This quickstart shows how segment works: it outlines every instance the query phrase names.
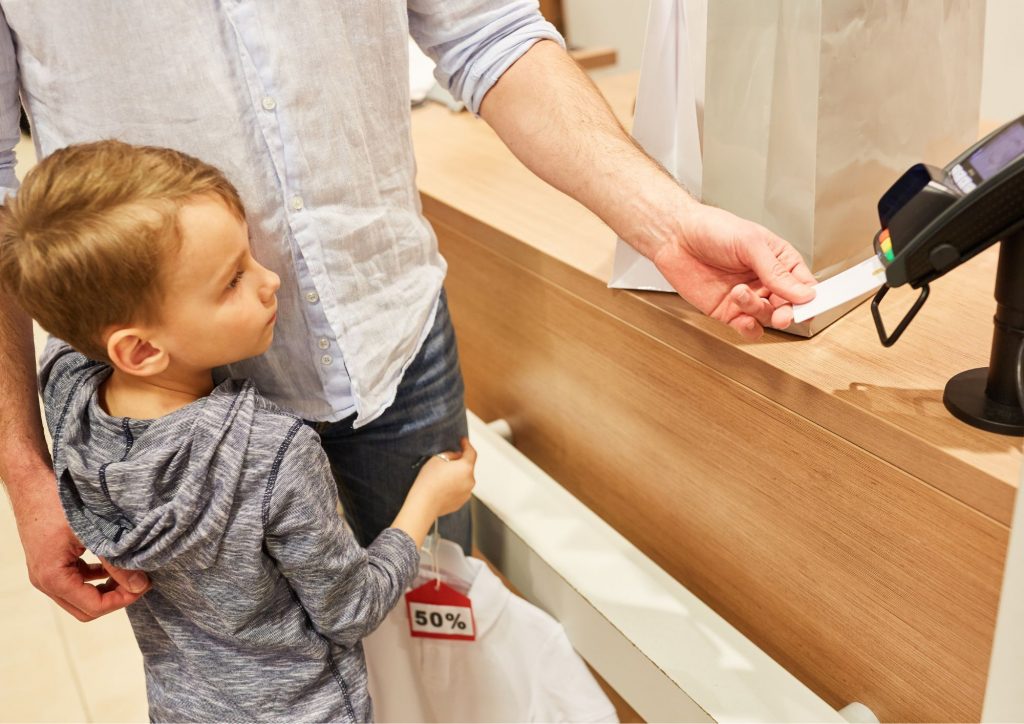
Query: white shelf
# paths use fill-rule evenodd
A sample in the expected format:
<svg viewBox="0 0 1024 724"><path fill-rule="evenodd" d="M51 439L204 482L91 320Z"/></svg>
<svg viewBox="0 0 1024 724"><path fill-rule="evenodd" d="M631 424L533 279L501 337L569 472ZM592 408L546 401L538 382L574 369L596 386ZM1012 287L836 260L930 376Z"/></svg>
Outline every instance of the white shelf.
<svg viewBox="0 0 1024 724"><path fill-rule="evenodd" d="M474 508L477 546L527 598L561 621L578 653L647 721L788 722L844 722L842 716L659 567L488 426L470 412L470 436L479 453Z"/></svg>

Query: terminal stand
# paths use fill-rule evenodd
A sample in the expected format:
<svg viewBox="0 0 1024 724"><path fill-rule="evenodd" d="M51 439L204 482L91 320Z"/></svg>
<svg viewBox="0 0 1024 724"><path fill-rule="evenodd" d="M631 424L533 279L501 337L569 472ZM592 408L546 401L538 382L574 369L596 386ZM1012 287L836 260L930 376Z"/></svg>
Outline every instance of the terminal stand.
<svg viewBox="0 0 1024 724"><path fill-rule="evenodd" d="M980 429L1008 435L1024 436L1024 412L1018 392L1022 347L1024 338L1024 230L1019 230L1003 239L1000 248L995 290L997 304L989 367L972 369L959 374L950 379L945 388L943 399L948 410L957 418Z"/></svg>

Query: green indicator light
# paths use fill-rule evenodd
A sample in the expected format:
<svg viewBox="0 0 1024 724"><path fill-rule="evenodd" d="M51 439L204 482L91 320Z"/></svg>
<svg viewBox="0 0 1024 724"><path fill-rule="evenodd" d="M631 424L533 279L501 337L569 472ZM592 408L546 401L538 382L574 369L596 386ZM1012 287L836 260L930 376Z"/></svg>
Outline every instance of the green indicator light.
<svg viewBox="0 0 1024 724"><path fill-rule="evenodd" d="M894 259L894 255L891 249L892 248L888 249L884 250L885 257L887 261L892 262Z"/></svg>

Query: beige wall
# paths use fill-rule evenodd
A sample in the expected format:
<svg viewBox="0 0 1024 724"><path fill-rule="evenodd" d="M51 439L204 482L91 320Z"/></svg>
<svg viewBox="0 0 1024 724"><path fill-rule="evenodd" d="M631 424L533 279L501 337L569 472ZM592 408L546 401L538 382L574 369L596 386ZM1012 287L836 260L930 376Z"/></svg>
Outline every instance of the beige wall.
<svg viewBox="0 0 1024 724"><path fill-rule="evenodd" d="M639 70L650 0L563 0L563 15L567 40L571 45L583 47L604 46L614 47L618 53L618 63L593 75Z"/></svg>
<svg viewBox="0 0 1024 724"><path fill-rule="evenodd" d="M1024 29L1024 0L988 0L987 10L981 106L982 119L999 120L1008 120L1024 113L1024 83L1021 79L1021 72L1024 67L1024 45L1021 41L1021 34Z"/></svg>
<svg viewBox="0 0 1024 724"><path fill-rule="evenodd" d="M988 0L987 11L981 109L981 117L990 120L1006 120L1024 114L1024 84L1020 76L1024 63L1024 44L1021 40L1021 33L1024 28L1024 0ZM563 0L567 38L572 44L582 46L613 46L619 51L619 62L610 72L622 72L639 69L650 0Z"/></svg>

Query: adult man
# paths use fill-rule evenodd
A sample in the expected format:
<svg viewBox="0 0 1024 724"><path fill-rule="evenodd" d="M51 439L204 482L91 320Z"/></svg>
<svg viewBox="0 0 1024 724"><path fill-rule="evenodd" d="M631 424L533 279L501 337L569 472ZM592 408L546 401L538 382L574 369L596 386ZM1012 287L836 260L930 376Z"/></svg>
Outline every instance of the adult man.
<svg viewBox="0 0 1024 724"><path fill-rule="evenodd" d="M19 83L41 155L73 142L115 137L133 143L175 147L220 167L240 187L257 258L282 276L277 337L268 354L230 367L227 374L252 377L264 395L316 423L339 477L347 511L364 543L390 518L415 475L410 460L449 447L465 429L461 380L441 286L445 269L432 232L420 213L409 134L407 33L437 62L437 77L489 123L532 171L583 203L655 263L689 302L750 338L791 321L790 303L809 300L811 276L792 247L758 226L696 203L631 142L587 79L564 53L559 36L528 0L381 0L363 3L206 1L47 2L1 0L7 28L0 28L0 159L4 187L12 188ZM30 323L6 298L0 305L0 475L8 485L32 582L82 621L134 602L145 589L145 576L109 569L112 580L95 588L87 583L108 574L83 564L56 497L36 404ZM469 543L466 511L443 523L445 536Z"/></svg>

